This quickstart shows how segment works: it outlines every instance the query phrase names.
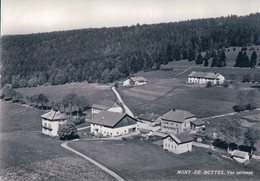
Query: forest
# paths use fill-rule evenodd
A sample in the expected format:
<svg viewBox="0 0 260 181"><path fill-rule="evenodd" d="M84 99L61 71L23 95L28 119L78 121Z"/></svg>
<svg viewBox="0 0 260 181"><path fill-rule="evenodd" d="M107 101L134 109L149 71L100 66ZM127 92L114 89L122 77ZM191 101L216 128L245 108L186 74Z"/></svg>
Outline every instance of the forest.
<svg viewBox="0 0 260 181"><path fill-rule="evenodd" d="M14 35L2 36L0 41L1 49L1 85L11 84L15 87L64 84L70 82L80 82L82 81L108 83L128 76L131 74L142 70L147 71L155 69L159 69L161 64L166 64L171 61L176 61L184 59L191 61L195 60L199 53L205 51L218 51L231 46L260 45L260 13L243 16L239 16L233 15L225 17L190 20L171 23L166 23L147 25L138 25L119 27L103 28L93 29L95 28L34 34L22 35Z"/></svg>

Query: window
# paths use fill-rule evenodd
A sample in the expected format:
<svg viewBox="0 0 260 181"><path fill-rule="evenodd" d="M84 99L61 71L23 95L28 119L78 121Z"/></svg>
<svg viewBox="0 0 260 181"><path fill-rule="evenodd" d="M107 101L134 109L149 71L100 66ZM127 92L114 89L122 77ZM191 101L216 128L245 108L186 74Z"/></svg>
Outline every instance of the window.
<svg viewBox="0 0 260 181"><path fill-rule="evenodd" d="M165 147L167 147L167 144L165 144Z"/></svg>
<svg viewBox="0 0 260 181"><path fill-rule="evenodd" d="M119 132L116 133L119 134Z"/></svg>
<svg viewBox="0 0 260 181"><path fill-rule="evenodd" d="M176 150L176 145L175 148Z"/></svg>
<svg viewBox="0 0 260 181"><path fill-rule="evenodd" d="M171 146L173 150L173 145L171 145Z"/></svg>

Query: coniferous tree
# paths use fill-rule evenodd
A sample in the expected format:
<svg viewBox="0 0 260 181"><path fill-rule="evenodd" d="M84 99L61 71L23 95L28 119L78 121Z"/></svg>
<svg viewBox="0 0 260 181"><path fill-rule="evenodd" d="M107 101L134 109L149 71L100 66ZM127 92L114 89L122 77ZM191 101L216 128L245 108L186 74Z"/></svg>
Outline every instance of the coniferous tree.
<svg viewBox="0 0 260 181"><path fill-rule="evenodd" d="M256 51L253 51L253 52L250 59L250 63L249 63L251 68L255 68L255 67L257 60L257 56Z"/></svg>

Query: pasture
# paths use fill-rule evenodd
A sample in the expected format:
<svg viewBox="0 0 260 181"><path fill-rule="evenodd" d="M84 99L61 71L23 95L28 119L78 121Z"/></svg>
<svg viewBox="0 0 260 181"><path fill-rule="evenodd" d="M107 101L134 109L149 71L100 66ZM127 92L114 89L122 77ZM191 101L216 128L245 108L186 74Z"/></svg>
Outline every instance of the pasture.
<svg viewBox="0 0 260 181"><path fill-rule="evenodd" d="M134 140L122 141L86 141L82 140L77 142L71 142L69 146L87 155L116 172L125 179L130 181L133 180L242 180L256 180L260 178L259 171L260 162L254 163L246 168L243 166L228 158L223 158L220 153L214 151L212 156L207 153L210 150L194 147L193 146L193 151L178 155L167 151L163 151L162 147L151 143L152 142L138 139L132 139ZM190 174L177 174L177 170L190 170L193 172L196 170L222 170L226 173L227 170L234 171L254 171L254 176L242 175L243 176L237 175L208 175L200 174L202 175Z"/></svg>
<svg viewBox="0 0 260 181"><path fill-rule="evenodd" d="M61 101L66 94L74 92L75 93L79 96L85 96L88 100L90 104L94 104L95 103L101 99L116 100L116 98L114 94L111 89L111 85L105 85L92 83L90 84L86 82L81 82L83 83L70 83L63 85L43 86L27 88L23 88L15 89L22 94L24 98L32 96L36 94L44 93L49 99L50 104L52 101L56 102Z"/></svg>
<svg viewBox="0 0 260 181"><path fill-rule="evenodd" d="M0 145L0 180L79 180L113 180L113 178L109 175L89 162L66 150L60 146L61 142L58 138L52 138L41 133L41 121L40 116L42 112L38 110L2 101L0 101Z"/></svg>

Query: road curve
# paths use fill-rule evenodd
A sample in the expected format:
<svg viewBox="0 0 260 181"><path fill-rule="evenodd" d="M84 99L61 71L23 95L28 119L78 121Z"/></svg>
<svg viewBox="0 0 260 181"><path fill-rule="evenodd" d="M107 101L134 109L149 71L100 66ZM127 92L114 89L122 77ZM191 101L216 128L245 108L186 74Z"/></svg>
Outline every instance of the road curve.
<svg viewBox="0 0 260 181"><path fill-rule="evenodd" d="M72 148L68 146L68 143L70 142L65 142L61 144L62 147L72 152L73 152L78 155L89 161L100 168L104 171L106 172L115 178L119 181L125 181L124 179L114 172L101 164L89 157L84 154L83 154ZM72 141L76 141L78 140L74 140Z"/></svg>
<svg viewBox="0 0 260 181"><path fill-rule="evenodd" d="M123 106L123 108L124 108L126 113L132 117L134 117L133 113L131 111L125 104L120 95L116 90L114 86L113 85L112 89L114 93L115 93L118 100Z"/></svg>

